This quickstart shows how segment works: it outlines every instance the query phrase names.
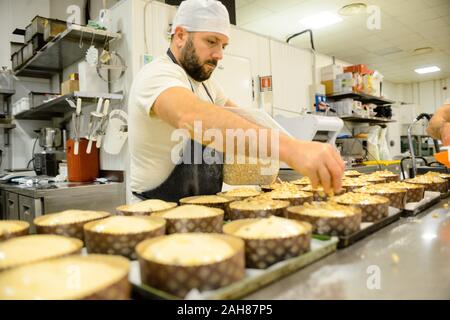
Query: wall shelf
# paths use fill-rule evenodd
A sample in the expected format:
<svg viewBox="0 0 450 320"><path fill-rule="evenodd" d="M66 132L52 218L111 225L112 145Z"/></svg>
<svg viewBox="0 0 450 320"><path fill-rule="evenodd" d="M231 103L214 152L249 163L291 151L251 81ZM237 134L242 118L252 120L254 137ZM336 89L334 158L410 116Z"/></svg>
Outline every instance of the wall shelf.
<svg viewBox="0 0 450 320"><path fill-rule="evenodd" d="M360 123L365 123L380 124L393 123L397 121L393 120L384 118L374 117L351 116L341 116L340 118L345 121L349 122Z"/></svg>
<svg viewBox="0 0 450 320"><path fill-rule="evenodd" d="M355 93L352 92L348 93L343 93L327 95L327 98L335 101L337 100L341 100L347 98L351 98L355 100L360 101L363 103L372 103L378 105L390 105L395 103L395 102L387 99L362 93Z"/></svg>
<svg viewBox="0 0 450 320"><path fill-rule="evenodd" d="M3 97L7 98L15 94L15 90L8 89L4 89L0 88L0 95L5 96Z"/></svg>
<svg viewBox="0 0 450 320"><path fill-rule="evenodd" d="M15 75L20 76L40 78L50 78L56 74L60 74L62 70L83 59L92 42L97 48L101 48L107 43L113 40L121 38L121 34L99 30L77 25L73 25L50 41L44 46L29 60L24 64L15 70ZM83 45L80 49L80 40L82 40Z"/></svg>
<svg viewBox="0 0 450 320"><path fill-rule="evenodd" d="M77 99L78 97L82 99L84 105L85 101L89 104L96 103L99 98L114 100L122 100L124 95L120 94L99 93L93 92L75 92L70 94L64 95L49 101L29 110L24 111L14 116L15 119L22 120L49 120L55 117L64 117L65 112L66 113L75 111L75 109L71 107L65 99Z"/></svg>
<svg viewBox="0 0 450 320"><path fill-rule="evenodd" d="M12 129L16 128L16 125L11 123L10 124L4 123L0 123L0 128L3 129Z"/></svg>

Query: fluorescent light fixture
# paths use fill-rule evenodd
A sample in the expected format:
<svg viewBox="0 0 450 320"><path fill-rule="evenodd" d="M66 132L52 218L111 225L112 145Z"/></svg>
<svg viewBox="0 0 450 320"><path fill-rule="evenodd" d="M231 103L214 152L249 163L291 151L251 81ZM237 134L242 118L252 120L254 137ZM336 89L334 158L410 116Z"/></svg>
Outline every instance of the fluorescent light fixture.
<svg viewBox="0 0 450 320"><path fill-rule="evenodd" d="M424 74L428 73L437 72L441 70L439 67L435 66L429 66L431 67L426 67L415 69L414 71L419 74Z"/></svg>
<svg viewBox="0 0 450 320"><path fill-rule="evenodd" d="M299 21L304 27L312 29L319 29L342 21L343 19L339 16L331 12L325 11L312 16L304 18Z"/></svg>

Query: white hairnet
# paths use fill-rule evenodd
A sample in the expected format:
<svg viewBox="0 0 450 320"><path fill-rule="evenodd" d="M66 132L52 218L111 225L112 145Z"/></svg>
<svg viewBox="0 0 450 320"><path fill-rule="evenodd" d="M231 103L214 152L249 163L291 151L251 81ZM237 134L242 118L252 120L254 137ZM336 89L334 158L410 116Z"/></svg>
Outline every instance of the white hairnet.
<svg viewBox="0 0 450 320"><path fill-rule="evenodd" d="M177 26L181 26L190 32L214 32L222 34L229 37L230 33L230 21L228 12L226 8L221 2L214 0L186 0L181 3L176 14L172 25L171 34L174 34Z"/></svg>

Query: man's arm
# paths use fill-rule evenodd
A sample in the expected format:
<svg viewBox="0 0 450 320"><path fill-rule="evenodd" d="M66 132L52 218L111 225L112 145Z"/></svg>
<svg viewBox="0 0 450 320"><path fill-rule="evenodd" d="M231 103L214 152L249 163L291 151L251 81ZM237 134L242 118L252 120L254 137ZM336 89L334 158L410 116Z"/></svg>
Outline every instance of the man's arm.
<svg viewBox="0 0 450 320"><path fill-rule="evenodd" d="M202 126L203 130L212 129L218 129L222 131L222 136L226 138L225 129L241 129L245 130L252 129L258 131L261 129L267 130L232 113L223 109L222 107L206 102L200 100L190 91L184 88L178 87L174 87L166 90L158 96L152 108L155 114L161 119L176 128L181 128L188 129L193 138L194 121L202 121ZM338 154L331 145L313 142L301 141L293 139L281 133L280 132L279 147L279 154L280 160L285 162L298 172L309 177L314 187L320 184L324 187L325 191L329 192L333 189L336 191L340 190L342 177L344 168L344 163Z"/></svg>
<svg viewBox="0 0 450 320"><path fill-rule="evenodd" d="M450 104L445 104L439 108L433 116L428 126L427 131L428 134L435 139L440 139L444 145L450 145Z"/></svg>

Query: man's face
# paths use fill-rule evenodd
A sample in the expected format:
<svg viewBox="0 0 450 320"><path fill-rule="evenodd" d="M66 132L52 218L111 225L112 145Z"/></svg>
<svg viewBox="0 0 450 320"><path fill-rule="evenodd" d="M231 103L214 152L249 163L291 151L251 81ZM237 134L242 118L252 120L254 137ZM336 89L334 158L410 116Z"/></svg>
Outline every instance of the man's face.
<svg viewBox="0 0 450 320"><path fill-rule="evenodd" d="M228 38L222 34L209 32L194 32L188 33L188 37L183 47L180 52L180 63L187 73L196 81L201 82L209 79L212 73L215 69L219 60L223 59L223 51L228 44Z"/></svg>

